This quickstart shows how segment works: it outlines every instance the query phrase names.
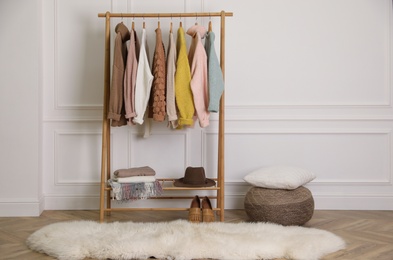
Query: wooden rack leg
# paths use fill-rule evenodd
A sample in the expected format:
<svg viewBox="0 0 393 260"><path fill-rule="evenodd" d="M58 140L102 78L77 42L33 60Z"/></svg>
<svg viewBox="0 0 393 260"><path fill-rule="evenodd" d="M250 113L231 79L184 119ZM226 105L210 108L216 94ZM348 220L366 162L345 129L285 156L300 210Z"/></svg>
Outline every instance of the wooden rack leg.
<svg viewBox="0 0 393 260"><path fill-rule="evenodd" d="M100 197L100 222L103 222L104 218L105 207L108 206L108 200L105 206L105 192L106 184L108 176L110 169L110 151L109 132L110 128L109 121L107 118L108 108L109 102L110 80L110 15L108 11L106 14L105 37L105 56L104 79L104 95L103 110L102 133L102 143L101 174ZM107 200L111 197L107 195ZM110 207L110 200L109 205Z"/></svg>
<svg viewBox="0 0 393 260"><path fill-rule="evenodd" d="M220 209L220 221L224 222L224 211L225 207L224 203L225 197L225 184L224 179L225 175L224 162L225 155L224 146L224 140L225 136L224 131L224 124L225 96L225 92L223 92L221 98L220 102L219 117L219 122L218 145L218 176L219 188L220 186L217 202ZM221 19L220 50L220 64L223 76L225 81L225 12L221 10Z"/></svg>
<svg viewBox="0 0 393 260"><path fill-rule="evenodd" d="M110 172L111 166L111 158L110 153L111 141L110 137L111 131L110 125L108 119L106 135L107 144L106 151L107 155L106 174L106 180L110 179L110 175L111 171ZM112 191L108 190L106 196L106 208L109 209L111 208L111 192ZM111 211L107 211L107 216L111 215Z"/></svg>

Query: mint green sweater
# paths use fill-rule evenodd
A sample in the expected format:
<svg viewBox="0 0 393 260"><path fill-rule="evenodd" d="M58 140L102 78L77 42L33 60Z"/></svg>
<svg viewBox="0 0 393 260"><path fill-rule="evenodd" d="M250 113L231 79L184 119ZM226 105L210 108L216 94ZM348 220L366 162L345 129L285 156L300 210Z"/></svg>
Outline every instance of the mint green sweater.
<svg viewBox="0 0 393 260"><path fill-rule="evenodd" d="M215 51L214 44L215 36L214 32L211 31L206 34L205 43L205 49L207 54L208 64L208 78L209 96L209 100L208 111L213 112L218 112L219 110L220 99L222 94L224 90L224 81L223 76L219 62Z"/></svg>

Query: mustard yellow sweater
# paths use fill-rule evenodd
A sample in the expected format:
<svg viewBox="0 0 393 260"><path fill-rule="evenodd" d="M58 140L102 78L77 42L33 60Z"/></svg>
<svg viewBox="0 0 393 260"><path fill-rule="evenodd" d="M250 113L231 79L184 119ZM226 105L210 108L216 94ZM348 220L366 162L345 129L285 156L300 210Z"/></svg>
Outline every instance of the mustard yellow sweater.
<svg viewBox="0 0 393 260"><path fill-rule="evenodd" d="M188 59L187 47L186 44L185 33L182 27L179 27L177 34L177 53L178 55L176 64L175 85L175 94L176 104L179 112L179 116L178 123L180 127L187 125L191 126L194 122L193 118L195 111L192 92L190 84L191 80L190 67Z"/></svg>

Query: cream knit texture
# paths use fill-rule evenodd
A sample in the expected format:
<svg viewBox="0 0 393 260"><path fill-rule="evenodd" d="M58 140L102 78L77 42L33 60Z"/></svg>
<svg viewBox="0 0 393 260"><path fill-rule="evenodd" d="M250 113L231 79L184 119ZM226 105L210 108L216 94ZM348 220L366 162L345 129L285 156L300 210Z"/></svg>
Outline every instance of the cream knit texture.
<svg viewBox="0 0 393 260"><path fill-rule="evenodd" d="M166 94L167 106L167 113L169 124L174 129L178 127L178 119L175 100L175 84L176 62L176 46L174 40L173 34L172 30L169 34L168 52L167 57L167 78L166 76L167 84Z"/></svg>

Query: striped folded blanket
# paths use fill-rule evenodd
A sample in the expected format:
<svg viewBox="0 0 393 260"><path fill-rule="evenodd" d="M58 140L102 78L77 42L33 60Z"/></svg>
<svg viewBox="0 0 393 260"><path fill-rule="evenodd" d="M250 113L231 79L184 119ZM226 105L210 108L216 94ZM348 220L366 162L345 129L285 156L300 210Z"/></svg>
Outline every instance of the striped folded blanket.
<svg viewBox="0 0 393 260"><path fill-rule="evenodd" d="M163 191L161 184L158 180L151 182L141 182L119 183L113 179L109 179L107 183L111 186L113 193L113 199L120 201L130 201L148 199L148 198L161 195Z"/></svg>

